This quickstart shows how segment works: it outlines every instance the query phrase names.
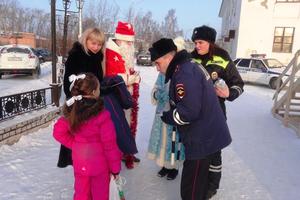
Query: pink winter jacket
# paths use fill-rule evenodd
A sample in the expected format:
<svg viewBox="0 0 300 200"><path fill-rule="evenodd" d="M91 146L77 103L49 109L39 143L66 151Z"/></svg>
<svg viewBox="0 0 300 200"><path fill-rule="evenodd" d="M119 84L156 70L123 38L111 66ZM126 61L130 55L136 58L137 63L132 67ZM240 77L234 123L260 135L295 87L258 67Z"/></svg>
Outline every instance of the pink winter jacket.
<svg viewBox="0 0 300 200"><path fill-rule="evenodd" d="M68 148L72 149L72 156L74 171L75 173L88 176L95 176L100 174L109 172L112 173L119 173L121 168L121 152L118 147L116 141L116 135L114 126L108 111L104 110L96 116L92 117L81 125L76 131L75 133L71 133L69 123L66 118L62 117L58 119L54 126L53 135L55 139Z"/></svg>

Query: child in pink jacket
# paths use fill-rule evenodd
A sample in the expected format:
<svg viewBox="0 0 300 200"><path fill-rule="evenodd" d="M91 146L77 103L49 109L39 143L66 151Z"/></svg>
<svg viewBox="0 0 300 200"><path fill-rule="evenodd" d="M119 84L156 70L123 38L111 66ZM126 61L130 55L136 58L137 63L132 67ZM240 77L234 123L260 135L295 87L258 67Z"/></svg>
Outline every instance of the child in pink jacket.
<svg viewBox="0 0 300 200"><path fill-rule="evenodd" d="M66 103L63 110L64 116L58 119L54 126L53 135L56 140L72 150L72 156L75 180L74 187L75 191L74 196L74 200L108 200L109 192L109 182L111 173L117 179L121 168L121 153L117 145L115 129L108 111L104 110L103 101L99 98L100 92L100 85L98 80L93 74L87 73L76 76L72 74L69 78L71 84L70 89L72 96Z"/></svg>

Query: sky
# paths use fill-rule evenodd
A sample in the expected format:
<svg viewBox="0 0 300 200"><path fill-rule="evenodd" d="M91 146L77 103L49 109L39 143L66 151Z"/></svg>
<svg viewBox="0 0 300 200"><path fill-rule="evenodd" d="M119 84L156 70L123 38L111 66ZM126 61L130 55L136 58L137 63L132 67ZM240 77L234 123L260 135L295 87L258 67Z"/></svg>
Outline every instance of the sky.
<svg viewBox="0 0 300 200"><path fill-rule="evenodd" d="M232 102L226 101L228 123L233 140L231 144L222 151L223 162L222 167L222 176L220 188L217 194L212 200L300 200L300 175L299 171L300 159L300 139L292 129L286 127L277 119L272 116L271 110L273 103L272 97L275 91L267 87L247 84L244 88L244 92L239 98ZM61 169L56 167L60 145L52 137L52 123L50 126L22 136L18 143L11 145L0 145L0 200L72 200L73 188L73 172L72 167ZM178 177L172 181L156 176L161 167L156 165L155 161L147 159L147 149L153 120L155 113L155 106L151 104L151 92L158 74L155 67L147 67L135 66L142 78L140 88L137 141L139 152L137 156L142 160L134 169L128 170L122 164L121 176L126 178L126 183L124 187L126 200L180 200L180 183L182 166L180 166ZM51 62L41 64L41 74L40 79L33 79L29 76L21 76L5 75L0 81L1 95L11 94L12 91L26 91L30 88L39 88L48 85L51 81ZM40 111L36 111L16 117L25 120L38 116ZM15 120L10 120L0 125L7 127Z"/></svg>
<svg viewBox="0 0 300 200"><path fill-rule="evenodd" d="M179 28L183 29L184 36L190 37L192 33L193 28L200 26L204 24L214 27L218 32L221 30L221 20L218 16L219 11L222 0L108 0L109 4L115 5L120 8L121 19L124 15L132 4L136 11L145 13L151 11L154 19L159 22L162 22L167 13L171 9L175 9L177 17ZM19 0L22 6L30 8L37 8L47 10L50 12L50 0ZM76 11L76 7L75 0L71 0L71 10ZM56 4L58 9L62 7L62 0L57 0ZM88 3L98 0L85 0L84 8L88 8Z"/></svg>

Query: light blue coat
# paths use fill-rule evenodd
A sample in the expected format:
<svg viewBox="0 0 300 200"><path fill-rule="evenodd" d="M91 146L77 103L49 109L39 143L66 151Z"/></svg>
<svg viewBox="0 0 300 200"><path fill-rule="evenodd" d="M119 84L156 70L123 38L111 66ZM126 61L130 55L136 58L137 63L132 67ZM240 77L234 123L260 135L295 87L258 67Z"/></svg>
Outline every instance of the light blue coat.
<svg viewBox="0 0 300 200"><path fill-rule="evenodd" d="M169 85L165 83L165 77L163 74L159 73L154 87L152 93L152 103L156 105L156 111L153 123L150 137L149 141L148 152L148 158L155 160L158 165L162 167L164 166L168 168L173 168L176 166L171 164L171 158L172 138L172 134L173 126L168 125L163 122L160 117L163 111L169 110ZM184 149L182 144L178 142L179 138L179 134L180 133L176 132L175 155L175 161L177 161L178 150L180 147L180 161L184 160Z"/></svg>

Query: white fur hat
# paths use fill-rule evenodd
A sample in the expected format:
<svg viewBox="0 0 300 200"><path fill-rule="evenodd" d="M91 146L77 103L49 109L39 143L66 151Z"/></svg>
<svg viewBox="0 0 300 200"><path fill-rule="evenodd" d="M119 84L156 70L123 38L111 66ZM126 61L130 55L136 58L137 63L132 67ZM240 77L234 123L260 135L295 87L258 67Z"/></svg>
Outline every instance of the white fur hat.
<svg viewBox="0 0 300 200"><path fill-rule="evenodd" d="M181 51L181 50L185 49L185 42L183 37L179 36L177 37L172 41L175 43L175 44L177 48L177 52Z"/></svg>

